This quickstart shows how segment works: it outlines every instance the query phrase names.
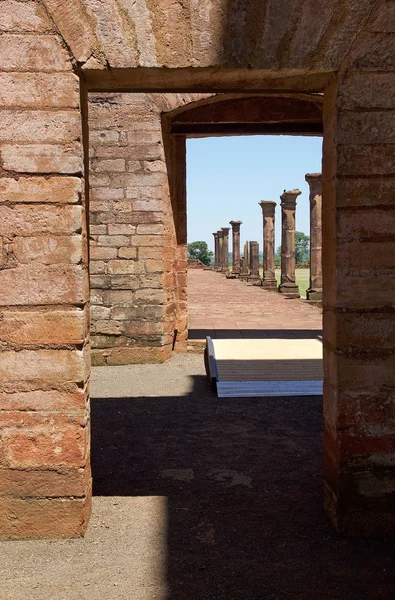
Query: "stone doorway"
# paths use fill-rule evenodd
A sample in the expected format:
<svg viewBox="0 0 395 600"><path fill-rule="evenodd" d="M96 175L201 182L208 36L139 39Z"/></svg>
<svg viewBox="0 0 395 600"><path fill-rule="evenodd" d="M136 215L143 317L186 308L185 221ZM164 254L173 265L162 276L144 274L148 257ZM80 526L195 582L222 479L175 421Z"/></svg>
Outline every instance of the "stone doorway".
<svg viewBox="0 0 395 600"><path fill-rule="evenodd" d="M9 538L82 535L90 514L89 425L89 375L88 286L84 175L87 171L87 93L105 93L190 94L324 94L324 153L323 176L324 224L324 340L325 359L324 430L326 509L337 529L345 534L382 535L393 533L394 457L393 390L393 304L393 208L394 170L392 81L394 65L390 55L394 17L392 2L328 3L317 18L316 3L306 0L301 4L250 2L247 10L238 3L176 3L173 10L164 9L163 2L129 4L86 2L7 2L2 23L0 62L5 125L1 139L2 239L2 321L1 392L5 407L0 442L2 497L1 536ZM169 214L182 216L182 199L171 191L177 184L172 162L184 149L169 129L168 159L171 199L164 229L168 243L171 278L164 278L163 293L175 307L180 307L178 268L183 259L171 244L180 234ZM162 317L169 327L183 315L175 309ZM165 327L159 335L172 335Z"/></svg>

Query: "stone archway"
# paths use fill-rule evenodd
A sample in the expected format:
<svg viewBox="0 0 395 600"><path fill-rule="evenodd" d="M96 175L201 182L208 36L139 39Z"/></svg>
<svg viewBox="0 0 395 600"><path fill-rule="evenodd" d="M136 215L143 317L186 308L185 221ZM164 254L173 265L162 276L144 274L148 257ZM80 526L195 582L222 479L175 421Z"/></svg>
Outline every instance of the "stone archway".
<svg viewBox="0 0 395 600"><path fill-rule="evenodd" d="M315 93L325 89L323 191L324 213L324 244L325 449L326 509L337 529L346 534L387 535L393 532L393 458L394 454L393 379L393 207L394 169L392 84L394 65L388 54L388 37L394 18L391 2L344 2L342 8L328 3L317 18L315 2L305 0L301 12L289 0L280 10L271 3L252 2L240 20L238 2L211 3L166 11L161 4L139 3L121 10L116 2L71 1L5 2L0 51L4 127L1 139L1 215L2 269L0 276L2 304L0 376L3 421L0 433L1 538L69 537L83 534L89 519L90 503L88 386L89 365L87 249L84 212L84 165L87 155L86 91L109 92L251 93L255 90Z"/></svg>

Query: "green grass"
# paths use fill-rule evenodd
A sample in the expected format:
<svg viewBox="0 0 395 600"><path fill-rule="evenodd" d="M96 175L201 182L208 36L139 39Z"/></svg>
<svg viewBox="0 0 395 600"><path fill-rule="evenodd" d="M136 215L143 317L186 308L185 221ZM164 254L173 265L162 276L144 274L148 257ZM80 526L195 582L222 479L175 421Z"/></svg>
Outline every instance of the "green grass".
<svg viewBox="0 0 395 600"><path fill-rule="evenodd" d="M299 287L301 297L306 298L306 291L309 286L309 278L310 272L308 268L304 269L296 269L296 282ZM281 270L277 267L275 272L278 285L280 282ZM262 277L262 268L260 268L260 274Z"/></svg>

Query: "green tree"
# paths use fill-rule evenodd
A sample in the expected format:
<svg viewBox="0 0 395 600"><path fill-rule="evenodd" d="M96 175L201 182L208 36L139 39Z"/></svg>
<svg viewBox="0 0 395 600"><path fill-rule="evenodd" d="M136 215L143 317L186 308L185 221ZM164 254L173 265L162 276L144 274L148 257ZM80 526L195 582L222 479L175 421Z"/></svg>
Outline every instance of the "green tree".
<svg viewBox="0 0 395 600"><path fill-rule="evenodd" d="M296 264L301 264L309 261L310 247L310 237L305 234L306 233L295 231L295 256ZM281 257L281 246L278 246L276 253L276 258L279 263L278 258Z"/></svg>
<svg viewBox="0 0 395 600"><path fill-rule="evenodd" d="M295 236L295 254L296 264L301 264L309 260L310 248L310 237L305 234L306 233L296 231Z"/></svg>
<svg viewBox="0 0 395 600"><path fill-rule="evenodd" d="M209 250L206 242L201 241L190 242L187 246L188 254L188 259L199 260L204 264L209 266L211 264L211 260L213 256L213 252Z"/></svg>

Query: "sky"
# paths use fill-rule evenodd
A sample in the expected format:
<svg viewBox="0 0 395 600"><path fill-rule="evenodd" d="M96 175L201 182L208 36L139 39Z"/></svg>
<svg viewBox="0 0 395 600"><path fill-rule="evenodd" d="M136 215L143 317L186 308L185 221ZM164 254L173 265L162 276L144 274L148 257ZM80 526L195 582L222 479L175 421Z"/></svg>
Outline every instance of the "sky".
<svg viewBox="0 0 395 600"><path fill-rule="evenodd" d="M262 200L273 200L277 203L275 241L276 249L281 243L281 221L280 196L284 190L298 188L303 193L297 198L296 219L296 230L309 234L309 187L305 179L305 173L321 172L322 146L322 137L274 136L234 136L193 139L187 139L187 194L188 242L202 240L207 242L210 249L214 250L214 239L212 234L222 227L229 226L229 220L241 220L241 249L246 241L258 241L262 250L262 212L258 202Z"/></svg>

